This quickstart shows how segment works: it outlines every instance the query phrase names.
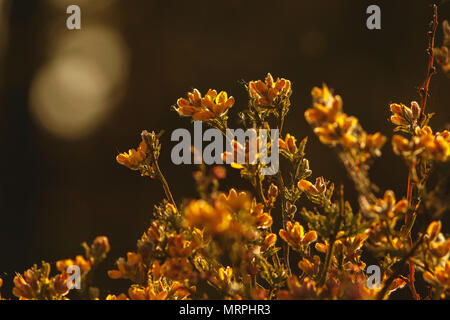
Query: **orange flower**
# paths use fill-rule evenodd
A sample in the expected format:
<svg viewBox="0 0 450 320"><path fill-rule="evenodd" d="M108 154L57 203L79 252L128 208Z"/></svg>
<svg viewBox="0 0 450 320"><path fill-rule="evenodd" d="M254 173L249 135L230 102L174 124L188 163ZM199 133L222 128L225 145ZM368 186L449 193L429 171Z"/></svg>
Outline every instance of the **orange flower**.
<svg viewBox="0 0 450 320"><path fill-rule="evenodd" d="M252 216L256 218L256 226L260 228L268 228L272 225L273 221L272 216L268 213L264 212L264 205L260 203L253 203L250 211L252 215Z"/></svg>
<svg viewBox="0 0 450 320"><path fill-rule="evenodd" d="M225 283L229 283L231 280L233 274L233 270L232 268L228 266L226 269L222 267L218 269L218 274L220 281L224 282Z"/></svg>
<svg viewBox="0 0 450 320"><path fill-rule="evenodd" d="M180 116L189 116L196 120L205 121L225 115L228 110L233 106L235 101L233 97L229 97L225 91L221 91L218 95L216 90L210 89L204 97L202 97L200 92L195 88L192 93L188 93L188 99L180 98L177 102L178 108L174 108Z"/></svg>
<svg viewBox="0 0 450 320"><path fill-rule="evenodd" d="M327 187L325 181L323 177L317 177L314 185L310 182L306 180L300 180L297 185L299 189L312 195L317 195L325 192Z"/></svg>
<svg viewBox="0 0 450 320"><path fill-rule="evenodd" d="M129 298L124 294L122 293L119 295L118 296L109 294L106 298L106 300L129 300Z"/></svg>
<svg viewBox="0 0 450 320"><path fill-rule="evenodd" d="M312 125L322 125L326 123L332 123L336 122L338 115L342 113L342 108L343 104L340 96L333 96L327 86L324 84L322 88L314 87L311 93L313 98L313 108L307 109L305 113L305 117L308 123Z"/></svg>
<svg viewBox="0 0 450 320"><path fill-rule="evenodd" d="M288 98L292 93L291 86L291 82L283 78L281 79L279 78L275 81L270 73L268 73L264 83L260 80L256 81L250 81L249 86L249 93L250 97L254 100L257 105L263 106L274 107L277 103L277 98L282 100Z"/></svg>
<svg viewBox="0 0 450 320"><path fill-rule="evenodd" d="M424 279L428 282L432 284L437 284L442 287L446 289L450 289L450 261L448 260L447 259L444 266L439 266L434 269L434 274L428 271L426 271L423 275Z"/></svg>
<svg viewBox="0 0 450 320"><path fill-rule="evenodd" d="M40 284L38 280L37 276L33 270L29 269L29 270L25 271L23 275L18 275L14 277L13 281L15 286L13 289L13 294L17 297L21 299L32 299L37 297L37 291L39 290Z"/></svg>
<svg viewBox="0 0 450 320"><path fill-rule="evenodd" d="M61 272L66 272L67 268L70 266L75 265L79 267L80 267L81 271L84 272L89 272L91 269L91 263L82 256L81 255L77 255L75 259L76 260L69 259L61 260L56 262L57 269Z"/></svg>
<svg viewBox="0 0 450 320"><path fill-rule="evenodd" d="M121 258L117 260L116 264L118 268L117 270L112 270L108 271L108 276L113 279L118 279L122 278L125 279L129 277L130 273L134 271L142 260L142 259L141 255L134 252L128 252L127 255L127 260Z"/></svg>
<svg viewBox="0 0 450 320"><path fill-rule="evenodd" d="M364 142L363 149L367 150L373 153L377 156L378 156L382 155L379 149L384 145L386 141L386 137L381 134L380 132L377 132L373 134L369 134L365 136L365 140Z"/></svg>
<svg viewBox="0 0 450 320"><path fill-rule="evenodd" d="M304 258L298 263L298 267L304 272L309 275L313 275L319 271L320 261L320 259L317 255L313 257L313 261L312 261L308 259Z"/></svg>
<svg viewBox="0 0 450 320"><path fill-rule="evenodd" d="M68 294L70 290L67 284L67 282L70 276L69 274L63 272L62 274L59 274L55 276L52 280L52 287L56 293L57 295L64 296Z"/></svg>
<svg viewBox="0 0 450 320"><path fill-rule="evenodd" d="M296 221L293 225L291 221L288 221L286 227L287 230L280 230L279 233L280 237L295 249L300 249L302 246L307 245L317 240L317 233L314 231L310 231L305 234L303 226Z"/></svg>
<svg viewBox="0 0 450 320"><path fill-rule="evenodd" d="M233 141L233 151L226 151L222 153L222 158L225 163L230 163L231 167L239 170L245 168L245 165L256 165L258 161L260 156L259 151L260 141L260 137L253 136L251 139L245 141L245 146L243 146L237 141ZM255 150L251 150L252 147Z"/></svg>
<svg viewBox="0 0 450 320"><path fill-rule="evenodd" d="M185 240L183 236L181 235L177 235L169 238L168 243L168 252L171 257L186 257L192 254L193 248L195 244L192 242Z"/></svg>
<svg viewBox="0 0 450 320"><path fill-rule="evenodd" d="M131 149L126 153L121 153L116 157L116 161L120 164L125 166L133 170L138 170L146 158L147 144L143 141L142 140L137 150L133 149Z"/></svg>
<svg viewBox="0 0 450 320"><path fill-rule="evenodd" d="M286 134L285 138L283 141L280 137L279 141L279 145L280 149L282 149L290 153L295 154L297 151L296 142L296 138L288 133L289 134Z"/></svg>
<svg viewBox="0 0 450 320"><path fill-rule="evenodd" d="M163 290L157 293L156 294L154 290L152 287L148 286L149 287L132 286L131 288L130 286L128 293L130 297L131 300L164 300L166 299L168 295L168 291Z"/></svg>
<svg viewBox="0 0 450 320"><path fill-rule="evenodd" d="M251 206L251 200L250 195L246 192L237 192L234 188L231 188L226 196L225 192L220 194L218 199L219 203L225 205L228 209L232 211L237 212L241 210L249 210Z"/></svg>
<svg viewBox="0 0 450 320"><path fill-rule="evenodd" d="M429 225L426 232L429 237L430 241L433 241L437 237L440 232L441 228L441 221L434 221L429 224Z"/></svg>
<svg viewBox="0 0 450 320"><path fill-rule="evenodd" d="M398 125L407 125L416 123L420 115L421 108L416 101L411 102L411 107L407 107L403 104L397 104L395 103L390 105L390 109L393 114L391 117L391 123Z"/></svg>
<svg viewBox="0 0 450 320"><path fill-rule="evenodd" d="M232 218L230 213L224 208L216 208L212 207L209 203L203 200L192 200L188 205L185 210L185 224L190 227L204 228L209 232L215 233L219 233L223 232L229 228Z"/></svg>
<svg viewBox="0 0 450 320"><path fill-rule="evenodd" d="M399 135L394 135L392 139L392 144L394 152L399 155L405 155L409 154L412 150L412 146L409 141L409 140Z"/></svg>
<svg viewBox="0 0 450 320"><path fill-rule="evenodd" d="M348 117L346 114L342 113L336 119L335 123L327 123L314 129L315 134L319 137L320 141L325 144L335 145L339 143L346 147L350 147L356 143L357 139L354 133L358 123L358 119L354 117Z"/></svg>
<svg viewBox="0 0 450 320"><path fill-rule="evenodd" d="M269 233L265 238L263 242L262 251L266 251L274 246L277 240L277 236L273 233Z"/></svg>
<svg viewBox="0 0 450 320"><path fill-rule="evenodd" d="M391 190L386 190L383 198L377 199L374 204L365 206L363 209L369 214L372 213L383 216L390 219L397 217L401 214L406 212L408 208L408 201L404 198L396 203L395 193Z"/></svg>

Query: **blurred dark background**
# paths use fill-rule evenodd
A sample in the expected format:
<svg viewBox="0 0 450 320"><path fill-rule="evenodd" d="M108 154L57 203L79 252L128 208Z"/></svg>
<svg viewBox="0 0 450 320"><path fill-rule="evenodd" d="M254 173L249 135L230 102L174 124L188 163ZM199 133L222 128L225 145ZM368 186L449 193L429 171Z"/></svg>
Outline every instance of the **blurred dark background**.
<svg viewBox="0 0 450 320"><path fill-rule="evenodd" d="M239 80L263 79L268 71L275 77L285 77L293 82L292 106L286 129L298 137L310 136L307 151L314 177L321 175L347 184L347 195L354 200L353 188L332 152L319 143L302 115L310 103L310 89L325 82L343 97L346 112L358 117L366 130L392 134L388 106L393 101L406 103L418 99L417 90L426 75L426 34L432 14L431 0L400 1L323 0L315 1L230 1L62 0L0 0L0 171L0 276L5 279L3 294L9 295L14 272L22 272L42 259L52 262L81 253L80 242L90 242L98 235L108 235L112 248L104 270L111 269L116 259L135 247L137 240L149 225L152 208L164 195L158 182L143 178L116 163L115 154L137 146L141 129L164 130L161 166L177 200L195 196L192 176L195 166L175 166L170 161L170 133L175 128L192 126L186 119L181 119L169 108L185 93L195 87L204 92L210 88L225 90L236 98L231 125L238 126L236 112L245 107L247 95ZM373 180L383 189L392 188L400 198L406 191L407 170L400 159L394 156L389 142L384 148L383 159L376 162L372 170ZM438 114L431 122L439 131L447 125L450 100L450 80L439 72L432 80L428 110ZM71 31L66 28L66 7L77 3L82 9L82 29ZM382 30L366 29L366 9L371 3L381 6ZM115 290L125 284L107 279L103 271L98 274L98 283L109 290ZM240 182L237 172L228 170L228 177L223 186L224 190L237 183L248 189L248 184ZM440 5L440 19L450 19L450 2ZM436 43L441 44L442 32L439 26Z"/></svg>

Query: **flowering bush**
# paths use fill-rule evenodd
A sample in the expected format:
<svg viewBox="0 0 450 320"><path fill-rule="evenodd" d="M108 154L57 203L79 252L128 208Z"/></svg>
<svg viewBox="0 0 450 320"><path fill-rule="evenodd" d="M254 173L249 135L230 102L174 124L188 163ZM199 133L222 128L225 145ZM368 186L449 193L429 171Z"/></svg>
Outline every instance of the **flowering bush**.
<svg viewBox="0 0 450 320"><path fill-rule="evenodd" d="M436 59L446 73L449 69L448 53L450 32L448 23L444 22L445 42L441 48L434 48L434 31L430 35L430 63L426 80L420 91L422 102L394 103L389 106L394 133L392 140L393 151L405 161L409 175L405 197L388 190L380 191L368 176L373 159L380 157L387 138L379 132L367 134L357 118L344 113L342 98L325 85L312 89L312 106L305 111L305 117L320 141L333 149L353 182L358 195L358 209L345 200L344 188L319 175L313 180L306 153L307 138L298 139L288 132L278 140L279 152L286 164L272 177L260 173L265 164L257 157L256 162L232 163L232 167L254 186L253 193L233 188L225 192L220 191L220 181L227 175L224 166L214 166L209 171L203 163L194 174L199 198L176 202L158 163L161 150L159 135L154 132L142 131L139 147L117 155L117 162L141 174L160 181L167 196L154 209L151 224L138 241L136 250L117 260L116 267L108 272L109 278L130 280L130 287L126 293L105 296L106 300L204 299L209 298L232 299L387 299L392 292L406 285L414 298L444 298L450 296L450 239L441 233L441 217L449 208L449 189L450 134L447 130L437 131L430 126L431 114L426 113L428 90ZM83 244L85 254L56 262L57 275L51 277L51 265L45 262L15 276L13 294L20 299L68 299L70 289L68 267L76 266L80 269L81 297L100 298L100 291L93 286L92 272L104 259L110 248L107 237L97 237L91 245ZM291 104L292 85L291 81L268 74L264 80L251 81L245 85L249 97L248 106L240 115L247 129L278 129L281 136ZM175 111L181 116L202 122L226 135L228 116L236 101L224 91L209 90L204 96L195 88L187 97L178 99ZM365 261L366 253L374 257L381 272L379 283L372 284ZM429 292L417 293L414 279L420 274L429 285ZM310 208L298 208L301 197L312 203ZM280 221L281 229L274 228L274 221ZM248 146L239 146L235 147L245 150ZM415 223L419 215L421 224Z"/></svg>

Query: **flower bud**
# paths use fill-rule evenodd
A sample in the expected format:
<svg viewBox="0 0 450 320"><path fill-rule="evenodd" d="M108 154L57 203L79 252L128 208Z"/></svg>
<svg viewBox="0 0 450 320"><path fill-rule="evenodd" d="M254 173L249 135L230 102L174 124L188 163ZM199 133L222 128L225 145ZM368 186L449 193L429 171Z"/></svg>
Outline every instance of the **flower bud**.
<svg viewBox="0 0 450 320"><path fill-rule="evenodd" d="M323 177L318 177L316 180L315 185L316 189L321 193L324 193L326 190L326 185Z"/></svg>
<svg viewBox="0 0 450 320"><path fill-rule="evenodd" d="M272 183L269 188L268 192L268 196L270 200L275 201L278 196L278 187L274 184Z"/></svg>
<svg viewBox="0 0 450 320"><path fill-rule="evenodd" d="M392 104L391 103L390 108L391 112L395 114L399 114L401 115L403 113L402 106L398 104L394 104L396 103Z"/></svg>
<svg viewBox="0 0 450 320"><path fill-rule="evenodd" d="M65 273L61 274L59 274L54 277L52 286L56 293L63 296L68 294L69 292L69 288L68 284L69 274Z"/></svg>
<svg viewBox="0 0 450 320"><path fill-rule="evenodd" d="M437 237L440 232L441 228L441 221L435 221L431 222L427 229L427 232L426 232L429 236L431 241L432 241Z"/></svg>
<svg viewBox="0 0 450 320"><path fill-rule="evenodd" d="M100 236L96 237L91 247L91 251L92 255L96 258L104 258L106 255L110 250L110 246L108 238L104 236Z"/></svg>
<svg viewBox="0 0 450 320"><path fill-rule="evenodd" d="M417 120L419 118L421 109L419 105L416 101L412 101L411 104L411 108L412 118L413 120Z"/></svg>
<svg viewBox="0 0 450 320"><path fill-rule="evenodd" d="M315 186L310 182L306 180L300 180L298 183L298 185L299 189L305 192L309 193L313 195L317 195L319 192Z"/></svg>

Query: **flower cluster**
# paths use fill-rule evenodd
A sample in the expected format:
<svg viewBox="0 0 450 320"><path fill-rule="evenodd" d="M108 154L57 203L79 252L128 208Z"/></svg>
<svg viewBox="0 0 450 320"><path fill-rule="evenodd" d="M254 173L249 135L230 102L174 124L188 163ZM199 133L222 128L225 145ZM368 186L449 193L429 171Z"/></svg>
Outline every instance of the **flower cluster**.
<svg viewBox="0 0 450 320"><path fill-rule="evenodd" d="M215 118L223 117L234 104L234 97L229 97L224 90L219 93L215 90L209 89L203 98L201 94L196 88L192 92L188 93L188 99L182 98L178 99L176 110L180 116L192 117L193 120L197 120L206 121Z"/></svg>
<svg viewBox="0 0 450 320"><path fill-rule="evenodd" d="M279 134L277 145L285 163L280 163L279 170L271 176L261 174L264 165L258 155L250 160L251 138L241 144L234 140L233 151L221 155L226 160L239 154L246 160L241 163L226 161L233 167L239 169L242 177L250 181L249 190L233 187L224 192L221 183L226 177L226 169L219 165L209 170L203 162L193 176L198 192L198 197L176 201L158 163L161 147L158 134L143 130L139 147L117 155L118 163L160 182L166 197L154 207L149 226L139 239L135 250L116 260L115 267L108 271L109 279L121 279L128 283L124 293L103 295L94 285L94 271L111 249L107 237L97 237L91 245L83 244L85 254L56 262L57 275L51 276L50 264L45 262L15 276L13 294L20 299L68 299L72 297L109 300L264 299L387 299L396 290L408 289L414 299L442 299L450 297L450 239L442 229L442 216L450 210L449 187L450 132L444 130L434 133L430 125L431 115L424 113L434 61L431 53L429 71L421 92L422 103L413 102L408 106L395 103L390 105L391 121L395 126L392 142L394 152L406 161L408 173L405 196L396 196L392 190L382 191L373 183L369 174L371 160L380 156L386 137L378 132L370 134L364 130L355 116L348 116L343 110L343 100L325 85L312 89L312 106L303 114L321 143L333 148L355 186L358 201L356 206L346 199L343 185L337 186L320 175L313 183L309 178L312 174L306 154L307 137L298 140L290 133L283 133L284 122L291 107L292 83L284 78L274 79L269 72L265 80L249 81L245 86L249 97L248 108L240 113L242 127L247 130L276 129ZM228 112L236 101L226 93L210 89L204 96L195 88L187 97L178 99L175 109L180 116L192 118L220 130L227 140ZM450 30L446 21L444 47L434 51L444 71L448 69L448 46ZM417 272L421 275L430 288L415 288ZM74 269L79 271L78 280L82 290L72 291ZM379 268L379 278L374 284L368 268ZM375 265L366 265L368 255ZM257 148L260 143L255 136Z"/></svg>
<svg viewBox="0 0 450 320"><path fill-rule="evenodd" d="M379 149L383 146L386 140L380 133L368 134L362 129L358 122L358 119L343 113L343 103L340 96L334 96L326 85L321 88L315 87L311 92L313 100L313 108L307 109L305 113L305 117L308 123L313 126L314 131L322 143L334 146L341 146L345 149L352 150L359 161L363 162L371 155L380 155Z"/></svg>
<svg viewBox="0 0 450 320"><path fill-rule="evenodd" d="M291 86L291 82L283 78L277 78L275 81L269 72L266 77L264 82L260 80L254 81L250 81L248 86L249 88L249 97L253 100L254 104L260 107L266 107L273 108L280 107L282 103L286 102L292 93Z"/></svg>
<svg viewBox="0 0 450 320"><path fill-rule="evenodd" d="M432 130L429 126L425 126L422 128L418 127L414 130L414 134L410 139L397 135L394 136L392 141L393 149L395 153L402 156L406 159L413 161L419 156L426 159L445 162L450 158L450 132L446 130L433 134Z"/></svg>
<svg viewBox="0 0 450 320"><path fill-rule="evenodd" d="M39 269L36 264L22 274L18 274L14 279L14 283L13 294L21 300L61 300L66 299L70 291L76 284L72 282L74 281L71 276L80 276L78 280L75 279L75 282L79 281L81 289L80 294L85 295L90 298L96 298L98 294L97 289L91 286L89 277L90 271L106 258L106 256L110 249L109 241L106 237L102 236L96 238L90 247L85 243L82 244L85 250L85 255L78 255L75 260L69 259L61 260L56 263L56 268L60 273L52 277L50 276L51 270L51 265L44 261ZM76 275L77 269L81 272ZM75 266L76 268L70 268Z"/></svg>

